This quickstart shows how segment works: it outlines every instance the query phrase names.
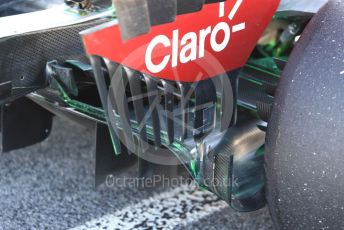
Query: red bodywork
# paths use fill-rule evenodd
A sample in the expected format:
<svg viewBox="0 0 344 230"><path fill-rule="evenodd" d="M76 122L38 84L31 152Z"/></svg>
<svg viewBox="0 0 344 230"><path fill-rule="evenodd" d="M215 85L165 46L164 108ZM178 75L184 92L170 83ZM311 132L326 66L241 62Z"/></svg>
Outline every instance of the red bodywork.
<svg viewBox="0 0 344 230"><path fill-rule="evenodd" d="M207 79L243 66L254 48L259 38L271 20L279 4L279 0L228 0L225 2L205 5L201 11L177 16L175 22L152 27L150 32L127 41L122 40L117 20L109 23L106 27L102 26L89 31L85 31L82 35L87 54L101 56L141 72L163 79L186 82L192 82ZM147 48L154 39L156 41L151 48L151 52L147 52ZM148 62L159 68L150 68ZM180 61L182 51L184 59Z"/></svg>

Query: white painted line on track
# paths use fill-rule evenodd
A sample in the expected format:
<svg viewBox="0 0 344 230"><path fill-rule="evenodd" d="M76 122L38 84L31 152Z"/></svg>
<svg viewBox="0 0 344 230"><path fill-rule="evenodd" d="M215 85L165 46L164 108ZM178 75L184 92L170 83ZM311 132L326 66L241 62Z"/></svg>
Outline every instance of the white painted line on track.
<svg viewBox="0 0 344 230"><path fill-rule="evenodd" d="M208 192L199 190L193 186L182 185L183 186L169 190L151 197L133 205L128 206L120 210L116 210L115 212L90 221L80 226L74 228L71 230L98 229L119 229L123 230L130 229L172 229L176 227L182 227L199 220L215 212L220 211L228 206L225 202L221 201L214 195Z"/></svg>

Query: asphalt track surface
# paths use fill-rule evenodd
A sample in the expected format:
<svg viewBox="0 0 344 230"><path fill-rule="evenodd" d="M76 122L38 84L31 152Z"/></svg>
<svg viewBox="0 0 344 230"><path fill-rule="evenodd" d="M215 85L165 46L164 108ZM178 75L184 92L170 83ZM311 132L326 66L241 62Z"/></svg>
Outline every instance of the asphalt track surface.
<svg viewBox="0 0 344 230"><path fill-rule="evenodd" d="M161 188L154 190L143 190L133 186L109 186L103 185L96 189L94 185L94 150L93 143L94 131L77 125L56 117L51 136L44 142L34 146L1 155L0 162L0 229L114 229L250 229L273 229L267 209L243 214L235 212L224 203L211 194L188 185L184 185L171 188ZM117 176L124 178L132 178L135 174L135 169L131 168Z"/></svg>

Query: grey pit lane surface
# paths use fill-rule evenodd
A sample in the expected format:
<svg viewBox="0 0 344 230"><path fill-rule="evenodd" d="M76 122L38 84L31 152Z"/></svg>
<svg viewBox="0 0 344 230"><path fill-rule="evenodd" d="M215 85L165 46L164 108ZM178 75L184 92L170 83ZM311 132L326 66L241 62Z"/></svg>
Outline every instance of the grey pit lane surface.
<svg viewBox="0 0 344 230"><path fill-rule="evenodd" d="M94 170L93 131L56 117L51 135L45 142L24 149L1 155L0 162L0 229L134 229L265 229L273 229L267 209L251 213L241 214L234 211L221 201L211 194L185 185L170 189L160 189L152 191L142 190L132 187L110 187L102 186L98 189L94 189ZM131 169L119 176L129 177L134 175L135 171Z"/></svg>

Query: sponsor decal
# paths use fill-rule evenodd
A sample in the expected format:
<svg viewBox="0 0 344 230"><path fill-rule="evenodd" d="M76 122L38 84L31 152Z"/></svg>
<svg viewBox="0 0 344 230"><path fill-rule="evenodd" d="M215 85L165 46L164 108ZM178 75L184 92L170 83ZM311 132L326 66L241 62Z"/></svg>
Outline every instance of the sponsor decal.
<svg viewBox="0 0 344 230"><path fill-rule="evenodd" d="M255 46L257 41L270 21L279 4L279 0L228 0L224 2L205 5L201 11L177 16L175 22L152 27L149 33L126 41L122 40L119 27L117 21L111 22L107 27L84 32L83 39L88 54L101 56L123 65L158 78L186 82L204 80L243 66Z"/></svg>

